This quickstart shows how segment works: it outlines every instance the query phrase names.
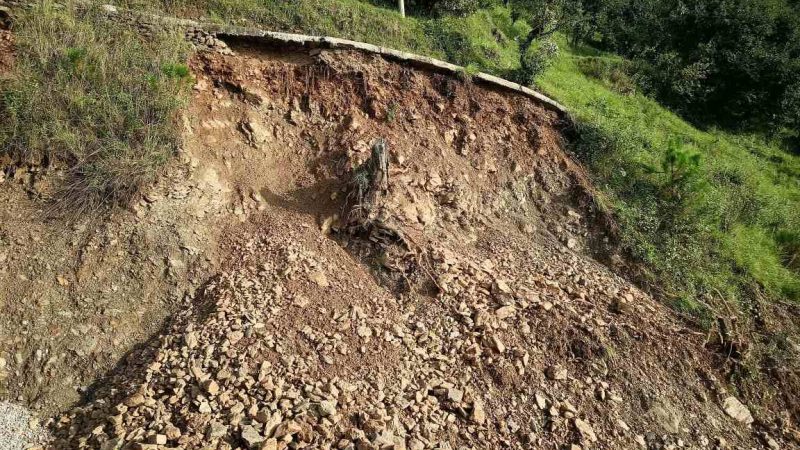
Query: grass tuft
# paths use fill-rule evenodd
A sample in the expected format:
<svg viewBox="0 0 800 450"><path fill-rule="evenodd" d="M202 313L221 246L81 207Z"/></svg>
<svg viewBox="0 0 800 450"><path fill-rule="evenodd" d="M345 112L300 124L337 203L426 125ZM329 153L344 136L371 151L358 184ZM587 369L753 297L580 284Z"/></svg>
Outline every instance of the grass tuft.
<svg viewBox="0 0 800 450"><path fill-rule="evenodd" d="M188 47L180 35L161 34L145 41L133 27L109 21L98 9L57 8L52 3L40 3L23 15L15 26L17 60L11 76L0 85L0 114L4 119L0 124L0 151L20 165L54 166L66 170L67 178L55 197L60 209L72 209L78 212L109 202L125 202L138 192L142 185L154 179L158 171L176 150L179 143L177 128L173 124L174 115L184 101L190 74L185 63Z"/></svg>

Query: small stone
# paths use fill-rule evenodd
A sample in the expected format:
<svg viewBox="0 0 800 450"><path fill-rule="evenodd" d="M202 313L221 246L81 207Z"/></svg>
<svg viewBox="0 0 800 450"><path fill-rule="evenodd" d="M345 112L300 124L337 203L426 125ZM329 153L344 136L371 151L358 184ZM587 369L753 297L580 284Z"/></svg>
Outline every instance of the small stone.
<svg viewBox="0 0 800 450"><path fill-rule="evenodd" d="M300 425L296 422L292 420L288 420L280 424L275 430L274 437L279 439L285 436L290 436L297 433L301 431Z"/></svg>
<svg viewBox="0 0 800 450"><path fill-rule="evenodd" d="M310 274L309 277L310 280L319 286L324 288L329 286L329 282L325 273L321 271L315 271Z"/></svg>
<svg viewBox="0 0 800 450"><path fill-rule="evenodd" d="M141 393L136 393L129 397L124 401L124 405L130 408L136 407L142 405L145 401L145 396Z"/></svg>
<svg viewBox="0 0 800 450"><path fill-rule="evenodd" d="M505 294L509 294L512 292L510 288L507 283L503 280L497 280L495 281L494 286L494 291L497 292Z"/></svg>
<svg viewBox="0 0 800 450"><path fill-rule="evenodd" d="M364 326L359 326L356 331L359 336L363 338L367 338L372 336L372 331L370 327L363 325Z"/></svg>
<svg viewBox="0 0 800 450"><path fill-rule="evenodd" d="M215 439L220 438L226 435L228 431L228 427L218 422L211 422L208 427L206 434L209 441Z"/></svg>
<svg viewBox="0 0 800 450"><path fill-rule="evenodd" d="M575 426L579 432L583 440L591 442L597 442L597 437L592 427L589 423L578 418L574 419Z"/></svg>
<svg viewBox="0 0 800 450"><path fill-rule="evenodd" d="M547 408L547 401L545 395L540 392L536 392L535 395L535 399L536 403L539 408L539 409L544 410Z"/></svg>
<svg viewBox="0 0 800 450"><path fill-rule="evenodd" d="M165 427L165 434L168 440L176 440L180 438L182 434L179 428L175 427L175 426L170 424Z"/></svg>
<svg viewBox="0 0 800 450"><path fill-rule="evenodd" d="M257 445L265 441L267 439L259 433L252 425L246 425L242 427L241 433L241 437L244 442L251 448L256 448Z"/></svg>
<svg viewBox="0 0 800 450"><path fill-rule="evenodd" d="M552 380L567 380L567 370L561 366L555 365L554 366L550 366L546 369L545 373L547 377Z"/></svg>
<svg viewBox="0 0 800 450"><path fill-rule="evenodd" d="M318 409L321 416L324 417L334 416L336 413L336 400L324 400L319 403Z"/></svg>
<svg viewBox="0 0 800 450"><path fill-rule="evenodd" d="M455 403L460 403L463 399L464 392L462 390L455 388L449 388L447 392L447 399Z"/></svg>
<svg viewBox="0 0 800 450"><path fill-rule="evenodd" d="M723 409L729 416L742 423L749 425L753 423L754 419L748 408L735 397L727 397L723 403Z"/></svg>
<svg viewBox="0 0 800 450"><path fill-rule="evenodd" d="M167 439L166 435L162 434L154 434L156 435L152 435L149 439L149 443L151 444L160 445L164 445L167 443Z"/></svg>
<svg viewBox="0 0 800 450"><path fill-rule="evenodd" d="M261 445L261 450L277 450L278 448L278 442L276 438L269 438L263 442L262 447Z"/></svg>
<svg viewBox="0 0 800 450"><path fill-rule="evenodd" d="M486 414L485 410L481 401L477 400L473 403L473 408L471 414L471 420L476 423L480 425L484 424L486 420Z"/></svg>
<svg viewBox="0 0 800 450"><path fill-rule="evenodd" d="M203 383L203 387L204 389L209 395L214 396L219 392L219 386L217 382L213 380L208 380Z"/></svg>
<svg viewBox="0 0 800 450"><path fill-rule="evenodd" d="M498 319L503 320L512 317L516 314L516 308L513 306L504 306L498 309L497 309L495 313Z"/></svg>
<svg viewBox="0 0 800 450"><path fill-rule="evenodd" d="M192 331L189 331L191 332L187 332L184 336L184 339L186 344L189 349L193 349L198 346L198 341L196 333Z"/></svg>
<svg viewBox="0 0 800 450"><path fill-rule="evenodd" d="M491 339L491 344L493 349L497 351L499 353L504 353L506 349L505 345L502 341L498 336L494 335Z"/></svg>

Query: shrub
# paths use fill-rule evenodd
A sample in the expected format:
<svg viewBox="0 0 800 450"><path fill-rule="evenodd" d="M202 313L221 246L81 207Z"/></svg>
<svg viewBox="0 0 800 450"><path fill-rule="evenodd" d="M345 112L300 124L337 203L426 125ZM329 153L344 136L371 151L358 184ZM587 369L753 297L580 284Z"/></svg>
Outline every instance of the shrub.
<svg viewBox="0 0 800 450"><path fill-rule="evenodd" d="M558 46L554 41L547 39L533 41L521 56L520 61L521 68L518 75L515 77L520 84L533 85L536 78L546 70L557 56L558 52Z"/></svg>
<svg viewBox="0 0 800 450"><path fill-rule="evenodd" d="M11 77L1 86L0 111L0 152L9 156L19 164L51 164L65 169L68 175L57 196L63 205L80 209L108 201L127 201L145 183L153 179L158 170L176 150L178 143L177 127L173 126L174 115L183 102L190 70L185 66L186 46L181 36L162 34L146 43L133 28L106 20L100 11L93 9L77 12L70 8L57 9L51 4L43 3L26 13L16 25L17 62Z"/></svg>
<svg viewBox="0 0 800 450"><path fill-rule="evenodd" d="M602 82L608 87L614 91L621 94L630 95L636 92L636 82L630 73L634 71L630 63L625 60L619 58L586 56L578 59L576 61L578 69L585 75Z"/></svg>

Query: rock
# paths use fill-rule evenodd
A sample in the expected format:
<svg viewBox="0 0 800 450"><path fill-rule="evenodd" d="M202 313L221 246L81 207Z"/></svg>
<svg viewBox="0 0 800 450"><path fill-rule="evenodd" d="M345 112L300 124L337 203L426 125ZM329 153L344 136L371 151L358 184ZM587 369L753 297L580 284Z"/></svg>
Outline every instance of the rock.
<svg viewBox="0 0 800 450"><path fill-rule="evenodd" d="M244 442L251 448L257 448L257 445L265 441L267 439L259 433L252 425L246 425L242 427L241 433L241 437Z"/></svg>
<svg viewBox="0 0 800 450"><path fill-rule="evenodd" d="M665 431L672 434L676 434L680 432L680 425L682 421L682 418L677 410L669 405L660 403L656 403L652 408L650 412L655 422L659 424L663 429Z"/></svg>
<svg viewBox="0 0 800 450"><path fill-rule="evenodd" d="M581 419L577 418L574 421L575 426L579 432L583 440L591 442L597 442L597 437L594 431L592 426L587 422Z"/></svg>
<svg viewBox="0 0 800 450"><path fill-rule="evenodd" d="M251 86L245 85L240 85L242 95L245 101L252 104L256 106L260 106L266 101L268 97L265 92L257 88Z"/></svg>
<svg viewBox="0 0 800 450"><path fill-rule="evenodd" d="M211 422L208 427L206 433L206 440L212 440L220 438L226 435L228 431L228 427L218 422Z"/></svg>
<svg viewBox="0 0 800 450"><path fill-rule="evenodd" d="M503 353L505 352L506 348L504 344L500 338L496 335L492 336L492 337L490 342L493 349L502 354Z"/></svg>
<svg viewBox="0 0 800 450"><path fill-rule="evenodd" d="M767 446L770 450L778 450L781 448L779 444L770 436L766 434L762 437Z"/></svg>
<svg viewBox="0 0 800 450"><path fill-rule="evenodd" d="M321 271L315 271L310 274L309 277L310 280L319 286L324 288L329 286L329 282L325 273Z"/></svg>
<svg viewBox="0 0 800 450"><path fill-rule="evenodd" d="M540 392L536 392L535 395L535 399L536 403L540 410L545 410L547 407L547 401L545 395Z"/></svg>
<svg viewBox="0 0 800 450"><path fill-rule="evenodd" d="M263 143L268 139L269 134L266 128L255 118L249 118L241 123L241 129L251 144L256 145Z"/></svg>
<svg viewBox="0 0 800 450"><path fill-rule="evenodd" d="M463 399L464 392L462 390L455 388L449 388L447 392L447 399L455 403L460 403Z"/></svg>
<svg viewBox="0 0 800 450"><path fill-rule="evenodd" d="M266 440L265 440L262 445L261 444L260 450L277 450L278 448L278 443L276 438L270 438Z"/></svg>
<svg viewBox="0 0 800 450"><path fill-rule="evenodd" d="M332 416L336 414L336 400L324 400L319 403L318 408L321 417L327 417Z"/></svg>
<svg viewBox="0 0 800 450"><path fill-rule="evenodd" d="M449 145L452 145L456 138L458 132L454 129L450 129L444 133L444 138L445 142Z"/></svg>
<svg viewBox="0 0 800 450"><path fill-rule="evenodd" d="M219 392L219 386L216 381L212 380L208 380L203 383L203 388L209 395L214 396Z"/></svg>
<svg viewBox="0 0 800 450"><path fill-rule="evenodd" d="M566 380L568 373L566 369L558 365L553 365L555 366L550 366L546 369L545 374L549 379L554 380Z"/></svg>
<svg viewBox="0 0 800 450"><path fill-rule="evenodd" d="M723 403L723 409L729 416L738 421L747 425L753 424L754 419L749 409L736 398L731 396L725 399Z"/></svg>
<svg viewBox="0 0 800 450"><path fill-rule="evenodd" d="M498 279L497 281L496 279L493 288L495 293L508 294L512 292L506 281Z"/></svg>
<svg viewBox="0 0 800 450"><path fill-rule="evenodd" d="M130 408L136 407L142 405L145 401L145 396L141 393L136 393L127 398L124 402L124 405Z"/></svg>
<svg viewBox="0 0 800 450"><path fill-rule="evenodd" d="M486 413L483 406L482 402L480 400L476 400L473 405L473 407L470 418L474 422L480 425L484 424L486 420Z"/></svg>
<svg viewBox="0 0 800 450"><path fill-rule="evenodd" d="M275 431L274 437L279 439L285 436L290 436L297 433L302 429L298 423L292 420L288 420L278 425Z"/></svg>
<svg viewBox="0 0 800 450"><path fill-rule="evenodd" d="M495 311L496 316L499 320L503 320L514 316L516 313L516 308L512 306L503 306Z"/></svg>
<svg viewBox="0 0 800 450"><path fill-rule="evenodd" d="M210 413L212 412L211 405L206 401L202 401L198 407L198 411L201 413L205 414Z"/></svg>
<svg viewBox="0 0 800 450"><path fill-rule="evenodd" d="M197 347L198 343L198 339L196 333L192 331L189 332L188 332L184 335L184 339L186 344L189 349L193 349Z"/></svg>
<svg viewBox="0 0 800 450"><path fill-rule="evenodd" d="M164 445L167 443L167 439L166 435L162 434L154 434L156 435L152 435L149 439L149 443L151 444L160 445Z"/></svg>
<svg viewBox="0 0 800 450"><path fill-rule="evenodd" d="M165 434L168 440L176 440L180 438L182 434L179 428L175 427L175 426L170 424L165 427Z"/></svg>

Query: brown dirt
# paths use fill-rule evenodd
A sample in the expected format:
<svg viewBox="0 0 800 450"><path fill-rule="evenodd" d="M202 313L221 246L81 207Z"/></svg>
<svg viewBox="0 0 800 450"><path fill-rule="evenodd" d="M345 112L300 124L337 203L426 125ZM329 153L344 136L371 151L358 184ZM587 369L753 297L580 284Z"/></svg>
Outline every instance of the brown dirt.
<svg viewBox="0 0 800 450"><path fill-rule="evenodd" d="M13 64L15 53L13 40L13 36L10 31L0 30L0 75L1 75L9 71Z"/></svg>
<svg viewBox="0 0 800 450"><path fill-rule="evenodd" d="M41 221L39 200L24 196L37 191L19 170L14 182L0 183L0 252L4 300L1 336L9 359L7 393L51 413L79 399L73 387L86 385L84 401L51 423L61 448L108 448L169 437L167 446L185 448L244 447L242 433L248 425L265 432L255 412L278 413L302 427L295 437L279 439L293 448L561 448L574 444L590 448L658 448L762 445L759 435L722 412L722 401L731 395L702 347L705 337L683 326L670 311L587 255L603 251L605 240L586 177L560 146L559 117L527 99L358 53L269 50L238 43L232 56L203 52L191 63L198 81L184 121L184 155L132 210L109 213L97 221ZM352 169L366 160L377 138L386 139L390 153L389 187L374 215L381 226L355 232L346 225ZM324 398L336 401L337 412L328 418L314 411ZM213 421L228 427L220 436L207 434ZM556 367L566 370L566 378L547 376ZM220 393L207 393L210 380L218 382ZM463 399L450 398L452 390L463 391ZM475 417L482 405L487 418Z"/></svg>

